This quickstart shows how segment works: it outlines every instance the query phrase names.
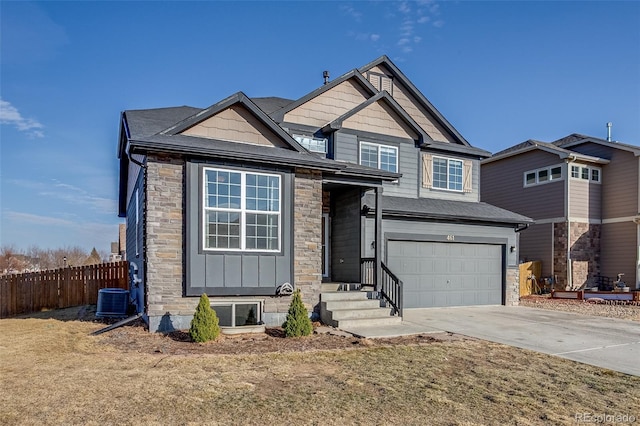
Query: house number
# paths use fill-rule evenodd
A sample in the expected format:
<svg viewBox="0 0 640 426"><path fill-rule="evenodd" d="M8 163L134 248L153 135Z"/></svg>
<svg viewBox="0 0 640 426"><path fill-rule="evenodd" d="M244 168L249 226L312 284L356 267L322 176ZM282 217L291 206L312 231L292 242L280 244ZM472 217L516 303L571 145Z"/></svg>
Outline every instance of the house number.
<svg viewBox="0 0 640 426"><path fill-rule="evenodd" d="M453 241L455 240L455 236L453 235L447 235L446 238L447 241Z"/></svg>

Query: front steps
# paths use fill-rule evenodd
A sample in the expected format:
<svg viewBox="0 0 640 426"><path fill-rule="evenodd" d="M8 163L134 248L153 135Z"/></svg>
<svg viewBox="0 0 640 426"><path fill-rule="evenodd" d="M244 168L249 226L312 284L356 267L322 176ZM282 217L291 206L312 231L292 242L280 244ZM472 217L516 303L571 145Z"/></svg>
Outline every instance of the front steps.
<svg viewBox="0 0 640 426"><path fill-rule="evenodd" d="M380 300L367 298L367 291L359 291L359 285L349 284L323 284L323 290L320 296L320 315L323 323L338 328L364 327L394 325L400 324L402 321L401 317L391 315L391 308L380 306ZM337 291L338 288L347 290L345 291Z"/></svg>

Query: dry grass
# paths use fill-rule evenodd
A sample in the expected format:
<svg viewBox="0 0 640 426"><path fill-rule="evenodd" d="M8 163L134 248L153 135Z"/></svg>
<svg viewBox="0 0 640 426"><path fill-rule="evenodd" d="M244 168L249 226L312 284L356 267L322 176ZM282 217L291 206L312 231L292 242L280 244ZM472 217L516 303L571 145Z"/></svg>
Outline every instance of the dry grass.
<svg viewBox="0 0 640 426"><path fill-rule="evenodd" d="M477 340L451 340L418 345L372 346L360 345L358 349L242 355L172 355L123 349L112 344L108 335L88 336L102 325L87 322L29 318L0 320L0 424L7 424L418 424L519 424L575 424L575 413L640 415L640 378L523 350Z"/></svg>

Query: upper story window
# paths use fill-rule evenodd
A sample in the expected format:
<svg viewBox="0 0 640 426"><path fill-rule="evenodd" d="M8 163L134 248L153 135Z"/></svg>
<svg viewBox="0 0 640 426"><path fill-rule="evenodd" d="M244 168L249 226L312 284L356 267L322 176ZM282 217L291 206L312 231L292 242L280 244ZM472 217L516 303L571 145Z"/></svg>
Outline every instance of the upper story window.
<svg viewBox="0 0 640 426"><path fill-rule="evenodd" d="M562 165L555 165L547 167L528 171L524 172L524 186L528 186L535 185L548 182L562 179Z"/></svg>
<svg viewBox="0 0 640 426"><path fill-rule="evenodd" d="M433 188L445 189L455 191L462 191L463 187L463 164L462 160L438 157L433 157Z"/></svg>
<svg viewBox="0 0 640 426"><path fill-rule="evenodd" d="M315 138L307 136L299 135L293 135L293 137L298 143L311 152L326 154L327 152L327 138Z"/></svg>
<svg viewBox="0 0 640 426"><path fill-rule="evenodd" d="M366 142L362 142L360 145L360 164L362 165L371 167L396 173L398 172L398 147L377 144Z"/></svg>
<svg viewBox="0 0 640 426"><path fill-rule="evenodd" d="M601 170L600 168L584 166L572 165L571 168L571 177L575 179L585 180L596 183L601 183Z"/></svg>
<svg viewBox="0 0 640 426"><path fill-rule="evenodd" d="M473 192L473 176L472 172L473 164L471 160L466 160L436 156L426 153L422 153L422 187L427 188L468 193Z"/></svg>
<svg viewBox="0 0 640 426"><path fill-rule="evenodd" d="M205 168L203 175L203 220L204 224L203 246L205 250L245 251L279 251L281 242L281 179L279 175L209 168Z"/></svg>

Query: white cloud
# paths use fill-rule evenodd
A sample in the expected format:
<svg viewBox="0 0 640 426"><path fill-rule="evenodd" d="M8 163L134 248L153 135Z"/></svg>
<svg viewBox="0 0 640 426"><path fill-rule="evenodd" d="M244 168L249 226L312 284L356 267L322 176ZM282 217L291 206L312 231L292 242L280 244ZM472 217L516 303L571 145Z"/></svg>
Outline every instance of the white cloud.
<svg viewBox="0 0 640 426"><path fill-rule="evenodd" d="M2 210L2 217L3 224L6 228L3 232L3 241L10 241L18 246L25 247L31 246L48 247L81 246L89 249L93 247L109 249L111 241L118 240L118 225L121 221L115 219L110 223L83 220L79 218L68 219L9 210Z"/></svg>
<svg viewBox="0 0 640 426"><path fill-rule="evenodd" d="M374 42L378 41L380 39L380 35L378 34L371 34L370 36L370 40Z"/></svg>
<svg viewBox="0 0 640 426"><path fill-rule="evenodd" d="M438 28L442 28L444 25L444 21L440 20L438 20L433 23L434 28L435 27Z"/></svg>
<svg viewBox="0 0 640 426"><path fill-rule="evenodd" d="M44 137L43 131L41 130L44 126L36 120L31 118L24 118L18 110L10 102L0 99L0 123L15 126L19 131L26 132L31 137Z"/></svg>
<svg viewBox="0 0 640 426"><path fill-rule="evenodd" d="M34 191L39 196L60 200L73 205L78 206L87 207L96 212L107 214L114 214L117 210L117 200L109 198L101 197L91 194L89 191L73 185L54 180L51 183L47 182L39 182L22 179L15 179L8 182Z"/></svg>
<svg viewBox="0 0 640 426"><path fill-rule="evenodd" d="M74 222L64 219L27 213L11 211L5 211L5 216L13 222L24 223L24 224L50 226L50 225L57 226L73 226Z"/></svg>
<svg viewBox="0 0 640 426"><path fill-rule="evenodd" d="M427 16L420 16L417 20L418 23L421 24L429 22L431 18Z"/></svg>
<svg viewBox="0 0 640 426"><path fill-rule="evenodd" d="M401 13L408 13L412 10L411 9L408 2L404 1L399 4L398 9Z"/></svg>
<svg viewBox="0 0 640 426"><path fill-rule="evenodd" d="M398 41L397 45L400 46L402 46L410 42L411 41L407 38L402 38Z"/></svg>
<svg viewBox="0 0 640 426"><path fill-rule="evenodd" d="M340 10L345 14L352 17L355 21L360 22L362 17L362 13L360 12L352 6L350 5L340 5Z"/></svg>

